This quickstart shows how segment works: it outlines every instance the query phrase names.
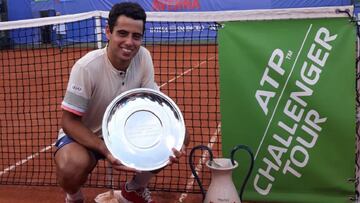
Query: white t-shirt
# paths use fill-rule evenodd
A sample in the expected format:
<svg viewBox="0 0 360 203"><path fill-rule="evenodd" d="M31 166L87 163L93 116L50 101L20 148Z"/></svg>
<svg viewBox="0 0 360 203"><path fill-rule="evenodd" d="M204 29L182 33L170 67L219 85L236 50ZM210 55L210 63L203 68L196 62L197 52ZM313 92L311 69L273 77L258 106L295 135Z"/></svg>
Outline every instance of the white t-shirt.
<svg viewBox="0 0 360 203"><path fill-rule="evenodd" d="M82 117L82 123L93 132L101 137L101 126L104 113L107 107L114 98L125 91L136 88L149 88L159 90L159 88L154 80L154 69L152 59L148 50L141 46L137 54L135 55L126 71L126 72L115 69L109 60L107 55L106 48L92 51L87 54L76 62L72 68L66 92L61 107L66 110ZM58 139L65 135L61 128L58 135Z"/></svg>

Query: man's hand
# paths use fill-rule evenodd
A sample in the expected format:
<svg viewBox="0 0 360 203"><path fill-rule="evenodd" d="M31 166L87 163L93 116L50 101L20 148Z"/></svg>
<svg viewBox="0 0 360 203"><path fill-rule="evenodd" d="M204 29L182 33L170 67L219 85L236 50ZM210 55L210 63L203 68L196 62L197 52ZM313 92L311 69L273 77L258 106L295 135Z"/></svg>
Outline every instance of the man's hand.
<svg viewBox="0 0 360 203"><path fill-rule="evenodd" d="M179 163L179 159L186 154L186 148L189 144L190 142L190 138L187 130L186 129L184 143L182 147L179 151L174 148L172 148L172 149L174 156L170 156L169 159L169 165L172 165L174 163Z"/></svg>
<svg viewBox="0 0 360 203"><path fill-rule="evenodd" d="M134 172L139 172L139 171L133 168L128 167L122 164L121 161L117 159L109 153L108 153L106 157L106 158L111 164L114 169L118 170L122 170Z"/></svg>
<svg viewBox="0 0 360 203"><path fill-rule="evenodd" d="M180 151L179 151L174 148L172 148L172 149L174 156L170 156L169 159L169 165L172 165L174 163L179 163L179 160L182 156L186 154L185 149L185 147L183 146Z"/></svg>

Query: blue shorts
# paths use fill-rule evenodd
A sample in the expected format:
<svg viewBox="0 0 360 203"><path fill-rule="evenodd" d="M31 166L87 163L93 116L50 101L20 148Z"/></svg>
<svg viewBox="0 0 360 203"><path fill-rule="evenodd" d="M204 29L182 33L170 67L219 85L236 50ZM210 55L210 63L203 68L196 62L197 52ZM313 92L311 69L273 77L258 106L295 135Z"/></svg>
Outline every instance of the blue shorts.
<svg viewBox="0 0 360 203"><path fill-rule="evenodd" d="M73 142L77 142L76 141L67 135L63 136L62 138L58 139L55 145L57 148L55 152L54 151L54 156L58 150L64 146ZM88 151L92 153L96 159L97 160L101 160L106 158L101 154L93 150L89 150L88 148Z"/></svg>

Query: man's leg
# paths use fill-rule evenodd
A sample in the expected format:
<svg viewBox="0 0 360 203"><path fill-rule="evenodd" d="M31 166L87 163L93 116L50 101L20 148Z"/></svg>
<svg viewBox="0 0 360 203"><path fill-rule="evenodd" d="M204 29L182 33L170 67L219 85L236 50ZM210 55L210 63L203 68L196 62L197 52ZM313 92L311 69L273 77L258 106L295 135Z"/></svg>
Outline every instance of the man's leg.
<svg viewBox="0 0 360 203"><path fill-rule="evenodd" d="M59 147L55 155L56 172L58 181L60 185L67 194L67 198L81 194L80 191L81 186L87 181L88 174L91 172L96 165L97 161L92 153L85 148L81 145L75 142L71 142ZM79 196L75 198L80 198Z"/></svg>
<svg viewBox="0 0 360 203"><path fill-rule="evenodd" d="M123 198L124 198L129 201L136 203L155 203L155 202L151 197L150 191L147 188L147 186L150 181L155 175L163 169L158 169L160 170L152 171L147 171L141 172L136 174L131 181L126 183L122 188L121 194Z"/></svg>
<svg viewBox="0 0 360 203"><path fill-rule="evenodd" d="M128 184L128 189L135 190L136 190L140 188L146 188L151 179L156 176L157 173L161 171L162 170L158 170L154 171L145 171L137 173L136 174L133 178Z"/></svg>

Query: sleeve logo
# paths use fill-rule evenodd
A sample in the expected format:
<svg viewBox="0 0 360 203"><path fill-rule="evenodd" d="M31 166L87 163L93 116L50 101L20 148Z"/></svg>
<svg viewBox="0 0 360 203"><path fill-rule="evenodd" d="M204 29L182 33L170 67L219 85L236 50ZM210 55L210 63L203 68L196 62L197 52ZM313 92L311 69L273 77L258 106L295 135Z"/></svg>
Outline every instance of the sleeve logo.
<svg viewBox="0 0 360 203"><path fill-rule="evenodd" d="M72 84L71 87L71 91L78 92L82 92L82 87L75 84Z"/></svg>

